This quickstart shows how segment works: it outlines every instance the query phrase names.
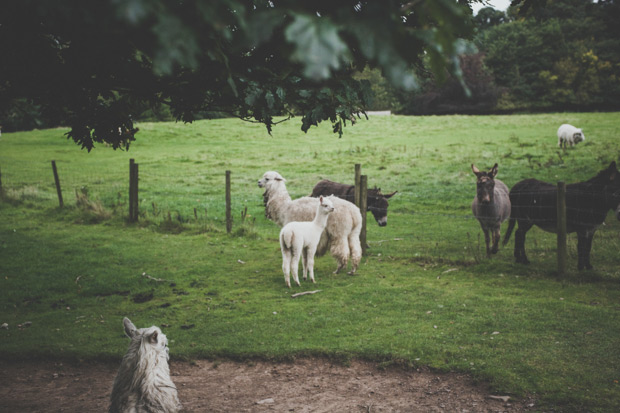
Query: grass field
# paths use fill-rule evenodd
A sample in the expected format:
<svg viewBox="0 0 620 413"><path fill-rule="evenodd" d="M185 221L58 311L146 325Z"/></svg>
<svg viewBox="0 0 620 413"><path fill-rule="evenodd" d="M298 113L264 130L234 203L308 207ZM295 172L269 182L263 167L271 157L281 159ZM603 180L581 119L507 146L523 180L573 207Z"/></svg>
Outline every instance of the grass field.
<svg viewBox="0 0 620 413"><path fill-rule="evenodd" d="M616 411L620 410L620 224L611 214L595 236L592 255L593 271L576 271L576 234L569 235L569 274L560 280L556 275L555 237L536 228L529 231L526 246L532 265L513 264L512 242L491 259L485 257L483 236L469 208L476 189L471 163L484 170L499 162L499 178L509 186L530 176L551 182L587 180L620 156L620 117L618 113L565 113L541 115L412 117L374 117L347 128L341 140L325 124L303 135L296 120L278 125L270 137L261 126L228 119L193 123L141 123L138 138L127 153L99 146L89 154L65 139L65 128L4 134L0 138L0 167L4 200L0 204L0 322L10 326L0 331L0 354L5 358L56 357L68 359L120 359L127 346L120 322L127 315L137 326L161 325L171 341L171 355L178 358L287 359L317 354L345 362L353 357L471 374L476 379L488 381L497 392L518 396L530 393L541 402L539 408L566 411ZM277 226L265 218L258 180L267 169L282 173L293 198L309 194L314 184L323 178L352 183L355 163L360 163L370 185L399 193L390 200L388 227L379 228L369 214L368 238L370 247L357 275L332 275L336 262L329 256L318 258L315 267L318 284L286 289L282 278ZM140 223L127 224L128 160L133 157L140 166ZM587 141L567 150L557 149L556 129L563 122L582 127ZM227 235L224 223L224 171L232 170L233 232ZM50 161L57 162L66 207L59 209ZM291 293L316 289L319 293L291 300Z"/></svg>

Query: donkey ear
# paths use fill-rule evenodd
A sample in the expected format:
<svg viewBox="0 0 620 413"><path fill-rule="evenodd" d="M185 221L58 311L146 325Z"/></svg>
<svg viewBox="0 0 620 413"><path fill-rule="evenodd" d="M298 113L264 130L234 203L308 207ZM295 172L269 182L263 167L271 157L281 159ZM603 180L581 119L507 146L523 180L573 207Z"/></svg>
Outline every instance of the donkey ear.
<svg viewBox="0 0 620 413"><path fill-rule="evenodd" d="M498 171L498 165L496 162L495 164L491 170L490 169L489 175L493 178L497 175Z"/></svg>
<svg viewBox="0 0 620 413"><path fill-rule="evenodd" d="M390 194L386 194L383 196L387 199L388 199L395 195L398 191L394 191L394 192Z"/></svg>
<svg viewBox="0 0 620 413"><path fill-rule="evenodd" d="M136 334L137 330L137 329L133 323L126 317L123 320L123 322L125 333L129 338L131 338Z"/></svg>
<svg viewBox="0 0 620 413"><path fill-rule="evenodd" d="M473 164L471 164L471 167L474 174L478 175L480 172L480 170Z"/></svg>
<svg viewBox="0 0 620 413"><path fill-rule="evenodd" d="M612 161L609 167L610 170L616 170L617 172L616 162L614 161Z"/></svg>

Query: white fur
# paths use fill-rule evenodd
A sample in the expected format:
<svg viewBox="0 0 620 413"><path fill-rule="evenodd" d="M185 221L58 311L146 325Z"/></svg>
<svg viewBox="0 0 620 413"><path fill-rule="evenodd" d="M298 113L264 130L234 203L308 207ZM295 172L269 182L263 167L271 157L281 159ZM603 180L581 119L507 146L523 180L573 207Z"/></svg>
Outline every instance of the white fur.
<svg viewBox="0 0 620 413"><path fill-rule="evenodd" d="M351 274L355 273L359 265L362 251L359 237L361 230L362 220L359 208L350 202L335 197L331 199L336 210L328 218L326 227L321 237L317 250L317 255L323 255L329 247L331 253L338 262L338 266L335 273L339 272L342 268L346 268L349 258L352 262ZM285 185L285 180L278 172L268 171L258 182L258 186L265 189L264 197L265 207L265 213L268 218L281 226L293 221L312 221L315 216L319 199L310 197L303 197L292 201Z"/></svg>
<svg viewBox="0 0 620 413"><path fill-rule="evenodd" d="M124 318L123 323L126 334L131 340L128 350L123 359L115 380L111 396L110 413L176 413L182 408L178 398L177 390L170 378L168 362L168 355L167 338L158 327L153 327L137 329L128 318Z"/></svg>
<svg viewBox="0 0 620 413"><path fill-rule="evenodd" d="M311 281L315 283L314 272L314 257L322 234L325 228L329 214L335 210L332 202L329 198L325 198L321 196L319 202L314 220L310 222L290 222L282 228L279 238L283 260L282 267L286 285L290 289L290 274L293 273L293 278L297 285L300 285L298 274L298 269L300 257L303 258L303 277L305 281L309 271Z"/></svg>
<svg viewBox="0 0 620 413"><path fill-rule="evenodd" d="M581 129L568 124L564 124L559 127L557 132L558 140L558 146L560 147L564 146L565 148L567 145L573 146L578 143L585 140L585 136Z"/></svg>

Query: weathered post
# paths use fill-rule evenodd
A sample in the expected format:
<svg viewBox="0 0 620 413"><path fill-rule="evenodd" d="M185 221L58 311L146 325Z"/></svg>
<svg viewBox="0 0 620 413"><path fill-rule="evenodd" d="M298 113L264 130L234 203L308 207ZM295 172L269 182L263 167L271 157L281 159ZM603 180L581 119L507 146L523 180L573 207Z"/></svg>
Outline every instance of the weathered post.
<svg viewBox="0 0 620 413"><path fill-rule="evenodd" d="M366 255L367 245L366 223L367 209L367 175L360 175L360 204L359 206L362 217L362 227L360 235L360 242L362 249L362 255Z"/></svg>
<svg viewBox="0 0 620 413"><path fill-rule="evenodd" d="M133 222L137 222L139 217L139 195L138 197L139 191L139 164L135 163L134 166L134 196L133 194L134 208L133 206L134 217Z"/></svg>
<svg viewBox="0 0 620 413"><path fill-rule="evenodd" d="M558 272L559 276L563 278L566 274L567 262L567 233L566 210L566 188L564 182L561 181L557 183L557 250Z"/></svg>
<svg viewBox="0 0 620 413"><path fill-rule="evenodd" d="M132 222L133 216L133 205L134 207L133 198L133 173L134 169L133 166L135 162L135 161L132 157L129 161L129 202L128 200L129 206L129 221Z"/></svg>
<svg viewBox="0 0 620 413"><path fill-rule="evenodd" d="M64 205L63 201L61 188L58 174L56 165L55 160L51 161L52 166L55 183L58 197L59 201L59 206L62 208Z"/></svg>
<svg viewBox="0 0 620 413"><path fill-rule="evenodd" d="M356 206L360 207L360 186L361 168L361 164L355 164L355 168L354 187L355 185L354 192L354 202Z"/></svg>
<svg viewBox="0 0 620 413"><path fill-rule="evenodd" d="M226 181L225 183L226 187L225 191L226 191L225 195L226 211L226 229L227 233L230 233L232 229L232 224L231 201L231 171L227 169L226 174Z"/></svg>
<svg viewBox="0 0 620 413"><path fill-rule="evenodd" d="M138 166L133 158L130 159L129 178L129 222L137 222L138 218L138 180Z"/></svg>

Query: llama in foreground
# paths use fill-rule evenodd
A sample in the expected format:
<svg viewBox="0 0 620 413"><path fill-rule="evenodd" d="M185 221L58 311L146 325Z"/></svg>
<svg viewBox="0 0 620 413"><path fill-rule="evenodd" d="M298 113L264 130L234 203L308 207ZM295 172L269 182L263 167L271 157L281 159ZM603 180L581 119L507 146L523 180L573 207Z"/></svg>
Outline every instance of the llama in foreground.
<svg viewBox="0 0 620 413"><path fill-rule="evenodd" d="M597 227L603 223L609 210L614 210L616 217L620 221L620 173L617 169L616 163L612 162L609 166L587 181L566 185L566 217L567 233L577 232L578 240L578 269L592 269L590 262L590 253L592 245L592 240ZM548 232L557 233L557 189L556 185L532 179L517 182L510 191L510 197L512 208L509 225L503 243L507 243L517 221L519 227L515 233L514 255L518 263L529 264L524 248L527 231L534 225Z"/></svg>
<svg viewBox="0 0 620 413"><path fill-rule="evenodd" d="M303 268L303 277L305 281L309 272L311 281L315 284L314 271L314 257L322 234L325 228L329 214L335 210L332 201L328 198L320 196L315 219L310 222L290 222L283 227L280 233L279 237L283 261L282 266L286 285L290 289L290 275L292 271L294 282L299 286L298 269L300 257L302 258Z"/></svg>
<svg viewBox="0 0 620 413"><path fill-rule="evenodd" d="M167 338L158 327L153 327L137 329L128 318L124 318L123 322L125 333L131 340L128 350L123 359L115 380L111 396L110 413L171 413L178 412L181 408L176 388L170 378L168 362L168 355Z"/></svg>
<svg viewBox="0 0 620 413"><path fill-rule="evenodd" d="M472 203L472 209L473 215L477 218L484 233L485 239L487 256L498 253L498 247L501 235L500 230L501 223L509 217L511 212L511 204L509 196L509 189L503 182L495 178L498 171L498 165L497 163L487 172L481 171L472 164L472 170L477 178L477 192ZM489 232L491 232L493 241L492 248L490 246L490 237Z"/></svg>
<svg viewBox="0 0 620 413"><path fill-rule="evenodd" d="M335 211L328 218L326 227L322 235L317 248L317 255L321 256L329 249L332 255L338 261L337 273L347 266L349 259L353 262L350 274L355 273L361 259L362 251L359 238L362 224L362 218L359 208L350 202L337 198L331 198ZM313 221L320 199L309 197L303 197L292 201L286 188L285 180L279 173L268 170L258 182L258 186L265 189L263 196L266 217L281 226L293 221Z"/></svg>
<svg viewBox="0 0 620 413"><path fill-rule="evenodd" d="M580 142L585 141L585 136L581 129L568 124L564 124L559 127L557 132L558 140L558 147L566 147L568 143L568 145L573 146Z"/></svg>
<svg viewBox="0 0 620 413"><path fill-rule="evenodd" d="M390 194L382 194L380 188L367 189L367 210L371 211L379 226L387 226L388 199L397 193L397 190ZM313 189L311 196L313 197L333 195L350 202L354 202L355 194L355 186L339 183L325 179L318 182Z"/></svg>

